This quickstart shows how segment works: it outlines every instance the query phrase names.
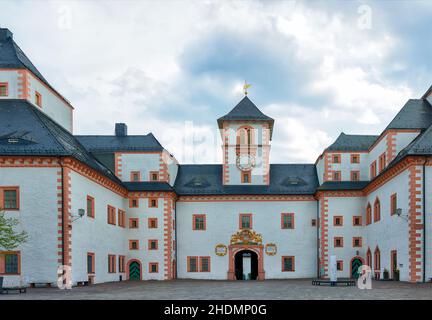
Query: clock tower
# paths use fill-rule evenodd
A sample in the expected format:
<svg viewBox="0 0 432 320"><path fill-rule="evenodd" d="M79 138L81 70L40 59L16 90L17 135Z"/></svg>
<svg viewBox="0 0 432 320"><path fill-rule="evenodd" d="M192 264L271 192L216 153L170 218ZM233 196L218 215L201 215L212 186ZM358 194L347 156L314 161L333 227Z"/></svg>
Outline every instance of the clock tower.
<svg viewBox="0 0 432 320"><path fill-rule="evenodd" d="M261 112L246 95L229 113L218 119L218 123L222 138L223 164L223 185L268 185L270 182L270 167L269 163L270 145L273 130L274 120Z"/></svg>

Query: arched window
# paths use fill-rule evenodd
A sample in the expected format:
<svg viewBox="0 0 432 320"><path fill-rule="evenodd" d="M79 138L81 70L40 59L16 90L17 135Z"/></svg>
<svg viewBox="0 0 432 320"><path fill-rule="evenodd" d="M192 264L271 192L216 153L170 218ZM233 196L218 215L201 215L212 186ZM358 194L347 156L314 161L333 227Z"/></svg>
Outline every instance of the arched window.
<svg viewBox="0 0 432 320"><path fill-rule="evenodd" d="M366 210L366 225L367 225L371 224L372 220L372 211L370 203L368 203Z"/></svg>
<svg viewBox="0 0 432 320"><path fill-rule="evenodd" d="M254 143L254 130L252 127L248 126L245 126L238 128L236 135L236 145L237 155L242 154L251 154L251 147Z"/></svg>
<svg viewBox="0 0 432 320"><path fill-rule="evenodd" d="M370 248L368 248L367 254L366 256L367 264L371 269L372 267L372 256Z"/></svg>
<svg viewBox="0 0 432 320"><path fill-rule="evenodd" d="M380 201L378 197L377 197L374 204L374 222L376 222L380 220Z"/></svg>
<svg viewBox="0 0 432 320"><path fill-rule="evenodd" d="M375 276L376 274L378 278L381 272L381 253L378 247L379 246L377 246L374 253L374 254L375 265L374 263Z"/></svg>

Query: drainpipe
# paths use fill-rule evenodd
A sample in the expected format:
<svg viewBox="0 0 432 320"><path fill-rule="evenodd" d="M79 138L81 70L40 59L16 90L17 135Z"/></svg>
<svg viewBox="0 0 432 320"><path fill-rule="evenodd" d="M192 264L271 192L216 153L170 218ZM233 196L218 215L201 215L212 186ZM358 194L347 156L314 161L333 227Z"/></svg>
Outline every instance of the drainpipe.
<svg viewBox="0 0 432 320"><path fill-rule="evenodd" d="M175 237L175 278L173 279L177 279L178 277L178 252L177 248L178 246L177 231L178 227L177 222L177 205L176 207L177 200L175 196L174 201L174 213L175 227L174 231Z"/></svg>
<svg viewBox="0 0 432 320"><path fill-rule="evenodd" d="M317 206L316 215L316 229L317 241L316 245L317 249L317 279L321 278L320 277L320 256L319 252L320 250L319 233L320 223L319 212L320 204L319 206L320 200L318 199L317 203L316 201Z"/></svg>
<svg viewBox="0 0 432 320"><path fill-rule="evenodd" d="M423 221L423 282L426 282L426 230L426 173L425 171L426 167L427 157L425 161L423 164L423 178L422 189L423 187L422 193L423 197L422 198Z"/></svg>
<svg viewBox="0 0 432 320"><path fill-rule="evenodd" d="M65 265L65 253L64 251L65 243L64 220L65 214L64 197L64 193L65 195L63 176L64 178L64 171L63 162L61 158L59 159L60 161L59 162L61 169L61 194L62 198L61 203L62 221L61 225L62 243L62 265Z"/></svg>

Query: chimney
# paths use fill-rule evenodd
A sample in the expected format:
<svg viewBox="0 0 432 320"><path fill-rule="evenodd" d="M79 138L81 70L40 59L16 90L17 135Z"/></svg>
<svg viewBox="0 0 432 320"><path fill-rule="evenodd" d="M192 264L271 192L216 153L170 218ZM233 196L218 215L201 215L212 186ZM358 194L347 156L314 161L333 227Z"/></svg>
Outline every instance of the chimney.
<svg viewBox="0 0 432 320"><path fill-rule="evenodd" d="M115 135L118 137L122 137L127 136L127 125L124 123L116 123L115 126Z"/></svg>
<svg viewBox="0 0 432 320"><path fill-rule="evenodd" d="M8 39L9 38L13 39L13 34L9 29L5 28L0 28L0 41L4 41Z"/></svg>

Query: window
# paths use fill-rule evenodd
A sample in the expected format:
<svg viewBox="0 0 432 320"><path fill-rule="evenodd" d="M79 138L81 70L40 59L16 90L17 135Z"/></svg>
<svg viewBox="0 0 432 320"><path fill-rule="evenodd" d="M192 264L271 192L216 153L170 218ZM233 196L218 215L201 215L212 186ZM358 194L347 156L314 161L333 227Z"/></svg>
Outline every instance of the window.
<svg viewBox="0 0 432 320"><path fill-rule="evenodd" d="M334 237L334 247L339 247L337 248L343 247L343 237Z"/></svg>
<svg viewBox="0 0 432 320"><path fill-rule="evenodd" d="M343 271L343 260L337 260L336 264L337 270L338 271Z"/></svg>
<svg viewBox="0 0 432 320"><path fill-rule="evenodd" d="M187 257L187 271L190 272L198 272L198 257Z"/></svg>
<svg viewBox="0 0 432 320"><path fill-rule="evenodd" d="M295 270L295 257L293 256L283 256L282 259L282 271L285 272L294 272Z"/></svg>
<svg viewBox="0 0 432 320"><path fill-rule="evenodd" d="M239 219L239 228L242 229L252 229L252 214L240 214Z"/></svg>
<svg viewBox="0 0 432 320"><path fill-rule="evenodd" d="M119 264L118 269L120 273L124 273L125 271L125 256L121 255L120 255L118 260Z"/></svg>
<svg viewBox="0 0 432 320"><path fill-rule="evenodd" d="M247 172L242 172L242 183L251 183L251 172L249 171Z"/></svg>
<svg viewBox="0 0 432 320"><path fill-rule="evenodd" d="M210 257L200 257L200 272L210 272Z"/></svg>
<svg viewBox="0 0 432 320"><path fill-rule="evenodd" d="M370 248L369 247L366 255L367 264L372 270L372 256Z"/></svg>
<svg viewBox="0 0 432 320"><path fill-rule="evenodd" d="M138 250L139 248L139 240L129 240L129 249L132 250Z"/></svg>
<svg viewBox="0 0 432 320"><path fill-rule="evenodd" d="M133 182L139 182L141 180L140 176L140 172L138 171L132 171L130 174L130 180Z"/></svg>
<svg viewBox="0 0 432 320"><path fill-rule="evenodd" d="M0 250L0 271L1 269L0 274L20 274L20 251L15 251L1 252Z"/></svg>
<svg viewBox="0 0 432 320"><path fill-rule="evenodd" d="M95 217L95 202L93 197L89 196L87 196L87 216L93 218Z"/></svg>
<svg viewBox="0 0 432 320"><path fill-rule="evenodd" d="M336 226L343 226L343 216L334 216L333 219L333 225Z"/></svg>
<svg viewBox="0 0 432 320"><path fill-rule="evenodd" d="M0 186L0 208L4 209L5 210L19 210L19 188L17 187L5 187L1 188Z"/></svg>
<svg viewBox="0 0 432 320"><path fill-rule="evenodd" d="M149 202L148 206L151 208L157 208L158 206L158 199L156 198L149 198Z"/></svg>
<svg viewBox="0 0 432 320"><path fill-rule="evenodd" d="M362 238L360 237L353 237L353 247L362 247Z"/></svg>
<svg viewBox="0 0 432 320"><path fill-rule="evenodd" d="M148 218L148 228L157 228L158 226L158 219L156 218Z"/></svg>
<svg viewBox="0 0 432 320"><path fill-rule="evenodd" d="M385 167L386 163L386 154L384 153L379 156L379 172L383 171Z"/></svg>
<svg viewBox="0 0 432 320"><path fill-rule="evenodd" d="M115 273L116 271L116 256L114 255L108 255L108 273Z"/></svg>
<svg viewBox="0 0 432 320"><path fill-rule="evenodd" d="M378 198L376 198L374 205L374 222L378 222L380 219L380 202Z"/></svg>
<svg viewBox="0 0 432 320"><path fill-rule="evenodd" d="M376 271L380 271L381 267L380 269L380 251L378 247L377 247L374 252L374 270Z"/></svg>
<svg viewBox="0 0 432 320"><path fill-rule="evenodd" d="M38 92L36 90L35 95L35 102L37 106L42 107L42 95Z"/></svg>
<svg viewBox="0 0 432 320"><path fill-rule="evenodd" d="M125 228L126 224L126 214L124 210L119 209L118 212L118 225L121 227Z"/></svg>
<svg viewBox="0 0 432 320"><path fill-rule="evenodd" d="M333 171L332 174L332 180L335 181L341 181L341 171Z"/></svg>
<svg viewBox="0 0 432 320"><path fill-rule="evenodd" d="M203 214L194 214L193 217L193 230L206 230L206 216Z"/></svg>
<svg viewBox="0 0 432 320"><path fill-rule="evenodd" d="M370 179L371 179L375 178L377 173L376 170L376 161L374 161L370 166Z"/></svg>
<svg viewBox="0 0 432 320"><path fill-rule="evenodd" d="M253 143L254 145L254 128L247 126L249 127L242 127L237 130L236 137L236 154L237 156L241 154L251 154L252 148Z"/></svg>
<svg viewBox="0 0 432 320"><path fill-rule="evenodd" d="M352 164L356 164L360 163L360 155L358 154L351 154L351 162Z"/></svg>
<svg viewBox="0 0 432 320"><path fill-rule="evenodd" d="M158 263L154 262L150 262L152 263L149 263L149 273L158 273Z"/></svg>
<svg viewBox="0 0 432 320"><path fill-rule="evenodd" d="M87 253L87 272L88 274L92 274L95 273L95 254L93 253Z"/></svg>
<svg viewBox="0 0 432 320"><path fill-rule="evenodd" d="M332 157L332 163L340 163L341 161L341 155L337 154L333 154Z"/></svg>
<svg viewBox="0 0 432 320"><path fill-rule="evenodd" d="M137 199L129 199L129 207L132 208L138 208L139 206L139 200Z"/></svg>
<svg viewBox="0 0 432 320"><path fill-rule="evenodd" d="M360 216L353 216L353 226L361 226L362 224L362 217Z"/></svg>
<svg viewBox="0 0 432 320"><path fill-rule="evenodd" d="M312 227L316 227L317 223L317 220L316 219L312 219L311 221L311 225Z"/></svg>
<svg viewBox="0 0 432 320"><path fill-rule="evenodd" d="M372 220L372 211L370 203L368 203L366 210L366 225L367 225L371 224Z"/></svg>
<svg viewBox="0 0 432 320"><path fill-rule="evenodd" d="M148 250L157 250L158 248L158 240L151 239L153 240L148 240Z"/></svg>
<svg viewBox="0 0 432 320"><path fill-rule="evenodd" d="M395 193L396 194L392 194L390 200L391 204L390 205L390 213L391 215L395 215L397 210L397 194Z"/></svg>
<svg viewBox="0 0 432 320"><path fill-rule="evenodd" d="M294 229L294 213L282 213L281 216L281 228L284 229Z"/></svg>
<svg viewBox="0 0 432 320"><path fill-rule="evenodd" d="M0 95L1 97L5 97L8 96L8 83L0 83Z"/></svg>
<svg viewBox="0 0 432 320"><path fill-rule="evenodd" d="M150 174L150 181L158 181L159 179L159 173L156 171L151 171Z"/></svg>
<svg viewBox="0 0 432 320"><path fill-rule="evenodd" d="M135 229L139 228L139 218L129 218L129 228L131 229Z"/></svg>
<svg viewBox="0 0 432 320"><path fill-rule="evenodd" d="M108 224L116 225L116 208L109 205L107 207L107 218Z"/></svg>
<svg viewBox="0 0 432 320"><path fill-rule="evenodd" d="M351 171L351 181L359 181L360 179L360 172L358 171Z"/></svg>

